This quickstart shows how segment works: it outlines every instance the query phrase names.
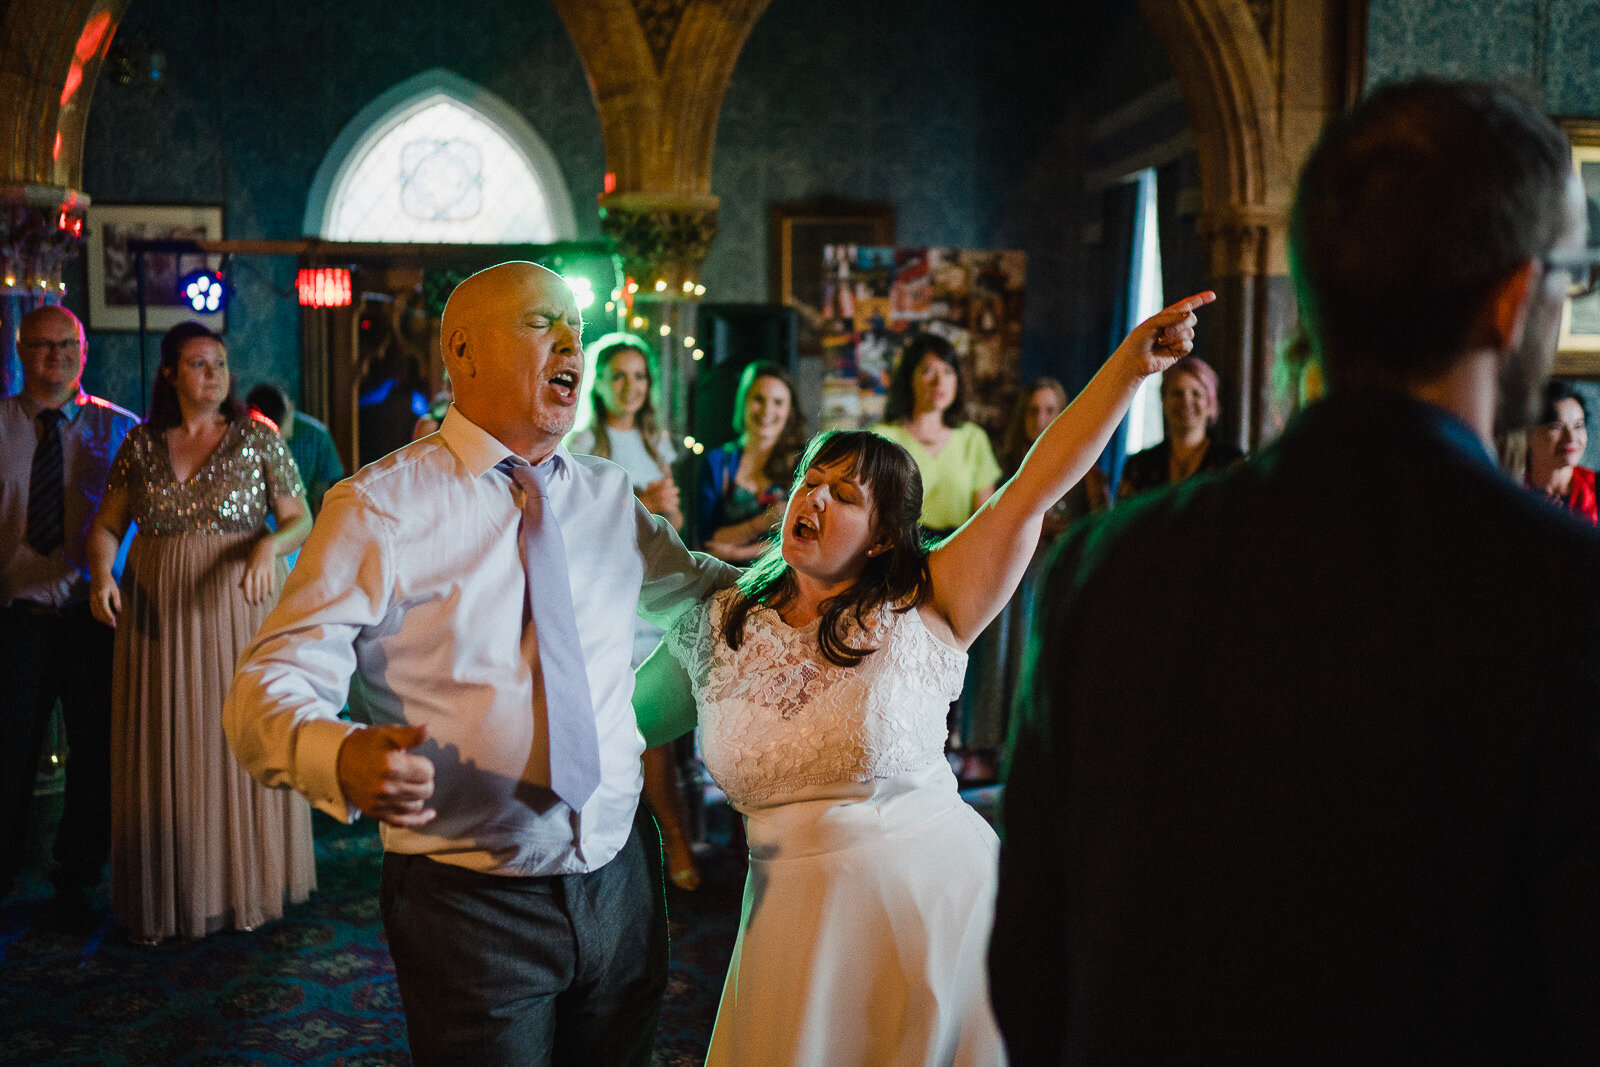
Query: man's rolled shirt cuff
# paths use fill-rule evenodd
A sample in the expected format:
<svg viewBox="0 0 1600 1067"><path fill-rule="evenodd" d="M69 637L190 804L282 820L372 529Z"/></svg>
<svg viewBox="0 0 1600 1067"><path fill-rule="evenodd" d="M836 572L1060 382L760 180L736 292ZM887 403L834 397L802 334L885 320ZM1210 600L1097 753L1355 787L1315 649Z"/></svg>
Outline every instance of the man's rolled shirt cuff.
<svg viewBox="0 0 1600 1067"><path fill-rule="evenodd" d="M346 737L362 726L338 719L311 719L298 725L295 738L295 787L318 809L344 823L354 823L361 811L348 803L339 784L337 769L339 752Z"/></svg>

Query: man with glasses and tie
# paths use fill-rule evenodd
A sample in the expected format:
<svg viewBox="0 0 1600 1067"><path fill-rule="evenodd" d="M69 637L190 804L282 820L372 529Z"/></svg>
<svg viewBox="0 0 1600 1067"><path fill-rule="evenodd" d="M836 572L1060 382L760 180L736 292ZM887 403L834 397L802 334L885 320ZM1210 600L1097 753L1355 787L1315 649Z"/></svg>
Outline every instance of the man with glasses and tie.
<svg viewBox="0 0 1600 1067"><path fill-rule="evenodd" d="M417 1063L648 1063L665 979L665 922L658 836L638 805L643 745L632 711L631 637L636 613L660 625L736 576L732 568L685 550L671 528L639 506L624 471L609 462L565 450L584 374L579 311L563 279L532 263L505 263L468 278L448 298L440 338L456 398L439 431L392 454L332 488L279 603L242 659L225 711L225 726L239 760L265 784L295 788L340 820L361 812L381 820L385 851L380 902ZM336 718L346 698L364 728Z"/></svg>
<svg viewBox="0 0 1600 1067"><path fill-rule="evenodd" d="M59 918L80 926L94 918L89 895L101 878L109 844L109 726L113 631L93 620L89 612L86 541L115 453L136 419L131 413L81 391L87 349L82 325L72 313L53 304L30 311L20 322L17 346L23 373L22 391L0 401L0 828L0 900L11 891L23 857L35 777L51 711L60 700L68 741L64 805L53 848L55 903Z"/></svg>

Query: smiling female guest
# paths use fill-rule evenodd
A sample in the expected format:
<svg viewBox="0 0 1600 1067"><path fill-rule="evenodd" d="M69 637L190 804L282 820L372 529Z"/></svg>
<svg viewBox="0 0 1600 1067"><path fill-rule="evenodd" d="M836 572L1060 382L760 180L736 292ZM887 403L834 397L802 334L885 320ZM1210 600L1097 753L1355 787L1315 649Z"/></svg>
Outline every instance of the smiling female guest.
<svg viewBox="0 0 1600 1067"><path fill-rule="evenodd" d="M955 350L943 337L924 333L911 336L894 368L886 400L885 421L871 429L905 447L918 465L923 485L922 524L931 536L943 537L965 522L993 493L1001 472L985 430L967 419L965 382Z"/></svg>
<svg viewBox="0 0 1600 1067"><path fill-rule="evenodd" d="M568 450L608 458L628 471L637 495L651 513L665 517L675 530L683 527L679 493L669 471L675 456L669 430L659 421L654 404L654 367L650 347L641 337L617 332L599 339L593 344L594 376L590 391L591 420L568 439ZM647 655L657 641L651 640L643 653Z"/></svg>
<svg viewBox="0 0 1600 1067"><path fill-rule="evenodd" d="M702 550L729 563L749 564L770 545L769 536L781 517L784 498L806 439L805 418L796 399L793 378L775 362L759 361L749 364L741 375L734 402L736 441L708 452L702 459L698 488L697 520Z"/></svg>
<svg viewBox="0 0 1600 1067"><path fill-rule="evenodd" d="M628 472L634 491L647 510L666 519L674 529L682 530L683 522L679 492L669 470L675 456L669 431L659 423L654 404L654 362L649 344L635 335L614 332L598 339L592 348L594 372L590 390L590 420L567 439L570 452L591 454L612 460ZM688 891L698 887L700 879L688 833L689 819L672 746L647 749L643 757L644 794L661 830L669 877L673 884ZM660 642L662 631L651 623L635 619L633 667L638 667Z"/></svg>
<svg viewBox="0 0 1600 1067"><path fill-rule="evenodd" d="M1588 522L1600 524L1600 507L1597 503L1595 470L1578 465L1587 447L1587 406L1581 395L1565 382L1553 380L1546 385L1540 422L1527 432L1527 484Z"/></svg>
<svg viewBox="0 0 1600 1067"><path fill-rule="evenodd" d="M134 941L150 944L172 936L198 937L220 929L250 929L282 915L285 901L304 901L315 885L309 806L301 796L259 786L235 761L222 734L221 709L240 653L269 612L287 569L282 558L300 545L311 525L294 461L270 423L251 417L235 397L223 340L198 322L177 325L164 337L148 420L132 429L115 459L89 544L92 612L116 631L112 720L113 910ZM112 562L130 520L138 523L120 590L111 576Z"/></svg>
<svg viewBox="0 0 1600 1067"><path fill-rule="evenodd" d="M986 998L985 955L995 882L996 835L960 798L943 750L945 712L961 683L968 646L1010 596L1034 551L1045 512L1090 467L1147 374L1163 369L1190 347L1195 310L1213 298L1206 292L1173 305L1136 328L1071 406L1042 434L1017 474L954 536L926 552L916 523L923 504L918 470L906 450L871 432L821 435L808 449L783 519L781 547L765 554L740 581L685 615L641 670L634 705L647 740L657 742L693 726L697 700L707 767L746 821L751 857L741 925L707 1062L711 1064L994 1064L1005 1057Z"/></svg>
<svg viewBox="0 0 1600 1067"><path fill-rule="evenodd" d="M1118 490L1120 500L1158 486L1179 483L1194 474L1224 467L1243 458L1239 449L1211 436L1211 430L1219 416L1218 381L1215 371L1199 357L1188 356L1176 363L1163 374L1161 386L1164 437L1161 442L1129 457L1125 464Z"/></svg>

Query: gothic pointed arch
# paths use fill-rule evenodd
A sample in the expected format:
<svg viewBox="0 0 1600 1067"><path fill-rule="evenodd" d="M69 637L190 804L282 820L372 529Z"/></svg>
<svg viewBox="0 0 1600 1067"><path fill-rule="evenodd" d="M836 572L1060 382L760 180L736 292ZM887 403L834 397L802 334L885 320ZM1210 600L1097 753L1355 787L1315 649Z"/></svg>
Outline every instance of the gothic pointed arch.
<svg viewBox="0 0 1600 1067"><path fill-rule="evenodd" d="M376 97L344 126L324 157L312 182L304 217L303 232L332 240L477 243L543 243L576 237L573 203L554 153L524 117L502 99L448 70L437 68L409 78Z"/></svg>

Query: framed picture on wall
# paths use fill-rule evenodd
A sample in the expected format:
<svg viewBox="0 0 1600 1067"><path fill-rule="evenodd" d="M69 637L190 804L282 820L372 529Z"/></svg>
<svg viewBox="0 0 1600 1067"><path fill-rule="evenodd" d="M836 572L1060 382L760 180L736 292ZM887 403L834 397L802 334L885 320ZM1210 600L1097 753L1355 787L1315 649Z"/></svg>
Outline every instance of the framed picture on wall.
<svg viewBox="0 0 1600 1067"><path fill-rule="evenodd" d="M1557 375L1600 377L1600 291L1567 303L1564 311L1559 349L1554 370ZM1590 247L1600 247L1600 119L1562 119L1561 124L1571 141L1573 164L1583 186L1587 203Z"/></svg>
<svg viewBox="0 0 1600 1067"><path fill-rule="evenodd" d="M837 199L824 199L804 202L773 203L770 208L769 288L771 301L796 308L800 316L801 329L799 343L801 355L820 356L824 271L824 249L830 246L893 246L895 218L893 205Z"/></svg>
<svg viewBox="0 0 1600 1067"><path fill-rule="evenodd" d="M93 203L86 212L89 327L96 330L133 331L139 328L139 274L137 256L126 247L129 240L220 240L223 236L224 210L221 204L169 204ZM146 253L142 264L147 330L161 333L182 321L195 318L219 333L225 329L225 313L197 314L181 302L177 280L191 270L219 267L221 257L196 254Z"/></svg>

